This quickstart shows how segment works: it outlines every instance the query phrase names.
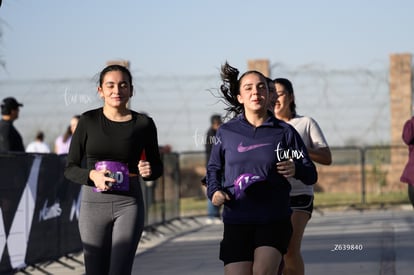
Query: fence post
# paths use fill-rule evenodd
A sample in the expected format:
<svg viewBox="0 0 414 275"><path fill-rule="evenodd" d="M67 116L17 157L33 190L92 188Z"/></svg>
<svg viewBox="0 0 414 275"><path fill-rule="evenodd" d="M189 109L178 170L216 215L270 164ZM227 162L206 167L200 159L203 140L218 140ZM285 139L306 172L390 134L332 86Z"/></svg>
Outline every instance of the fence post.
<svg viewBox="0 0 414 275"><path fill-rule="evenodd" d="M175 183L176 182L178 186L176 186L177 204L177 208L178 214L177 212L178 217L181 217L181 175L180 170L181 172L180 161L180 156L179 154L175 154L175 163L176 161L175 173L174 178L176 179Z"/></svg>
<svg viewBox="0 0 414 275"><path fill-rule="evenodd" d="M166 223L166 203L165 194L166 190L165 185L165 169L164 167L164 172L162 177L161 178L162 191L161 194L162 196L161 201L162 199L161 208L161 219L163 224ZM161 156L162 158L162 162L165 163L165 156L164 152Z"/></svg>
<svg viewBox="0 0 414 275"><path fill-rule="evenodd" d="M366 152L366 148L364 147L360 147L361 157L361 202L363 205L366 204L366 174L365 169L366 155L365 157Z"/></svg>

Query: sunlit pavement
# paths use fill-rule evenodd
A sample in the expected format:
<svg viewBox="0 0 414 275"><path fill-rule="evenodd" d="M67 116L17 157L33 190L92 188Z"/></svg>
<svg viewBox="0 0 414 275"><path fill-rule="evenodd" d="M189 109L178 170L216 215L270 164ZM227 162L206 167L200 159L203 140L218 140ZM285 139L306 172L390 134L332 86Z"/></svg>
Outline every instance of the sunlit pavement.
<svg viewBox="0 0 414 275"><path fill-rule="evenodd" d="M313 216L306 230L302 246L303 255L305 262L306 275L342 274L346 275L363 274L391 274L406 275L413 274L414 263L411 258L414 250L414 211L408 206L386 209L366 210L362 211L351 208L339 211L315 211ZM222 232L222 225L208 224L193 231L183 234L149 250L137 256L134 267L134 274L223 274L223 267L221 262L218 258L219 244Z"/></svg>
<svg viewBox="0 0 414 275"><path fill-rule="evenodd" d="M411 256L414 249L414 212L411 206L404 206L399 208L358 211L351 208L346 211L338 212L327 212L312 218L306 231L302 246L303 255L306 265L306 274L393 274L404 275L413 274L414 263Z"/></svg>
<svg viewBox="0 0 414 275"><path fill-rule="evenodd" d="M303 256L307 275L318 275L333 274L337 275L372 274L408 275L413 274L414 263L412 259L414 248L414 209L406 205L387 209L361 210L350 208L339 211L324 210L315 212L306 230L302 245ZM206 217L176 219L170 223L156 226L150 230L146 231L139 246L133 269L133 274L147 274L158 275L169 274L192 275L223 274L223 263L218 259L219 245L222 235L222 224L215 222L208 221ZM41 266L47 273L35 269L27 268L24 274L84 274L81 254L71 259L62 259L61 263L52 263L47 266Z"/></svg>

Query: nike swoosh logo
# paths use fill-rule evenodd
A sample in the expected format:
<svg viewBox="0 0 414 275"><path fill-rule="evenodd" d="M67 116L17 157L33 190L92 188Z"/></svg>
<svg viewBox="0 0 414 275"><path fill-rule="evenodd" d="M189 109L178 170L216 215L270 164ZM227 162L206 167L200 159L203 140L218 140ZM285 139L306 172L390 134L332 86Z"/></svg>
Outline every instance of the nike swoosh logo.
<svg viewBox="0 0 414 275"><path fill-rule="evenodd" d="M242 145L242 142L238 145L237 150L237 151L243 153L241 152L246 152L251 150L265 146L271 145L271 143L257 144L253 145L245 146Z"/></svg>

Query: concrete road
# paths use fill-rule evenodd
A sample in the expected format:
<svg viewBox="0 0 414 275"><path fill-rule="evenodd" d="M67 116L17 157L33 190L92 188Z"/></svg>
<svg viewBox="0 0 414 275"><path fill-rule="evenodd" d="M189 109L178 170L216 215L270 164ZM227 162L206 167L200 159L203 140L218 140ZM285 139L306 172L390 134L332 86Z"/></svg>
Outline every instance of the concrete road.
<svg viewBox="0 0 414 275"><path fill-rule="evenodd" d="M409 275L414 274L414 211L410 205L388 209L383 209L359 211L351 208L339 211L315 211L313 216L306 230L302 246L306 275L319 275L330 274L339 275L376 274L393 275ZM218 258L219 244L222 233L222 224L215 224L207 223L204 217L177 220L169 224L157 227L152 231L146 232L139 247L133 269L133 274L158 275L169 274L192 275L223 274L223 264ZM84 274L81 253L72 259L62 259L60 263L52 263L46 266L38 266L44 270L28 268L19 274Z"/></svg>
<svg viewBox="0 0 414 275"><path fill-rule="evenodd" d="M404 275L414 274L414 263L413 259L414 245L414 212L411 207L406 206L398 209L385 209L358 211L351 208L344 211L331 211L315 212L309 224L304 237L302 249L306 267L306 275L332 274L339 275L375 274ZM221 262L218 258L219 243L221 239L222 225L207 225L172 239L137 256L134 268L134 274L190 274L223 274L223 267Z"/></svg>
<svg viewBox="0 0 414 275"><path fill-rule="evenodd" d="M306 264L306 274L310 275L317 274L365 274L395 274L402 275L414 274L414 263L412 257L414 250L414 212L410 206L404 208L389 210L370 210L361 212L352 210L341 212L325 212L324 215L319 215L312 218L306 231L302 245L303 256Z"/></svg>

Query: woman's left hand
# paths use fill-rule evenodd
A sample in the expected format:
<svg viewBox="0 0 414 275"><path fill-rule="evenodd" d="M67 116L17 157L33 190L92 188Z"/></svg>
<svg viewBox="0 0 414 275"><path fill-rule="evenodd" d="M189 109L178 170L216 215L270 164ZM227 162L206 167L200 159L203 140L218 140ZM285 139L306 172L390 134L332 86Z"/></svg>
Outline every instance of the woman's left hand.
<svg viewBox="0 0 414 275"><path fill-rule="evenodd" d="M151 166L149 162L144 160L140 160L138 164L138 166L139 174L144 178L150 177L152 173Z"/></svg>
<svg viewBox="0 0 414 275"><path fill-rule="evenodd" d="M279 162L276 164L277 172L287 178L292 177L294 176L296 171L295 168L295 164L293 160L291 159L290 159L286 161Z"/></svg>

